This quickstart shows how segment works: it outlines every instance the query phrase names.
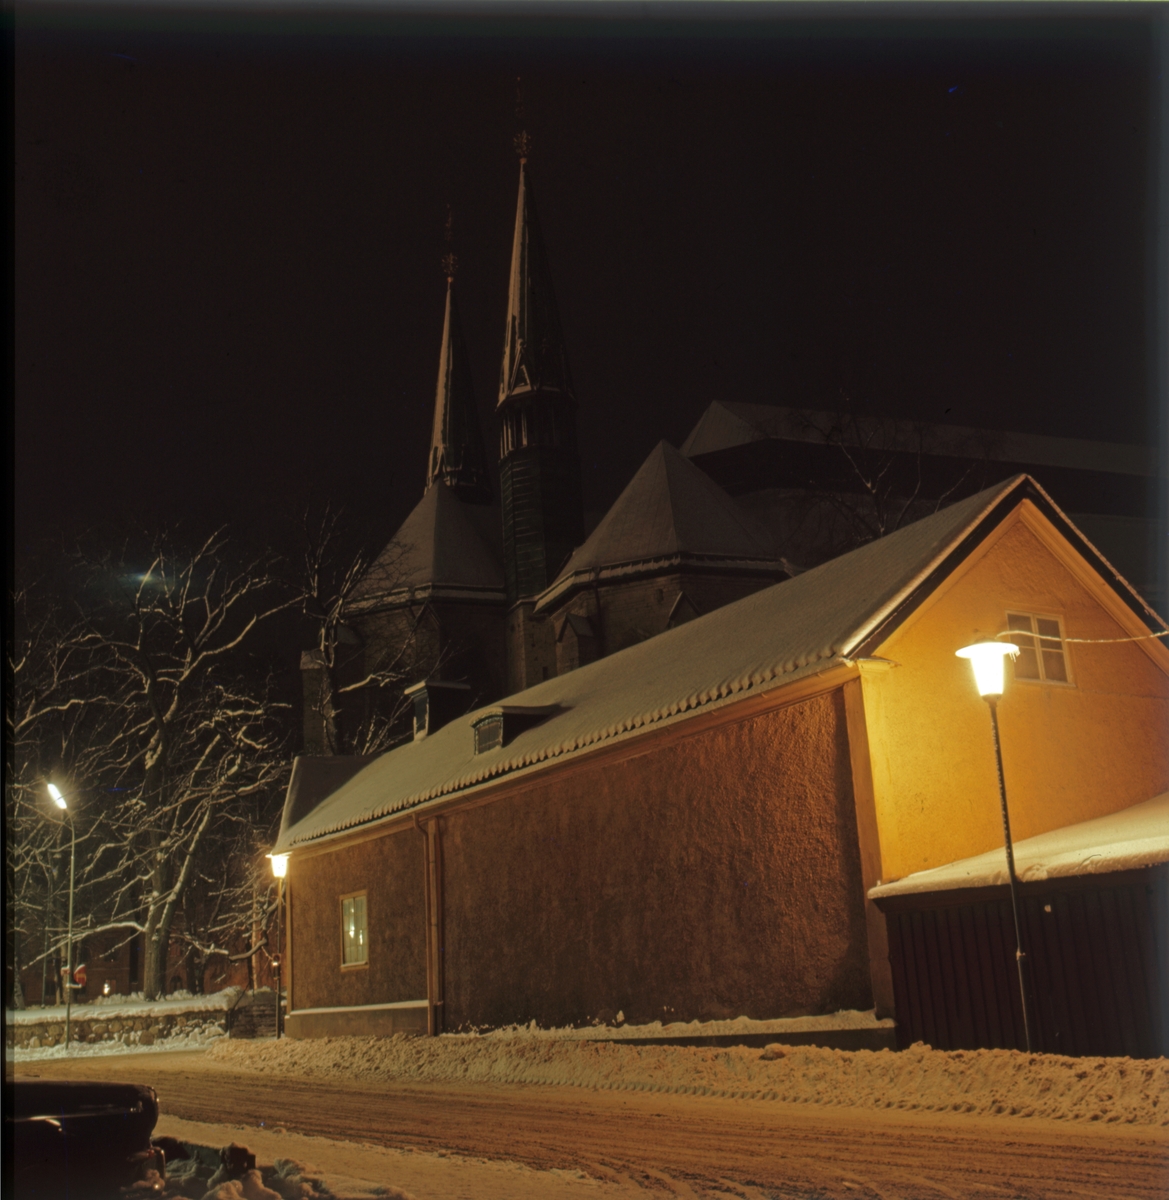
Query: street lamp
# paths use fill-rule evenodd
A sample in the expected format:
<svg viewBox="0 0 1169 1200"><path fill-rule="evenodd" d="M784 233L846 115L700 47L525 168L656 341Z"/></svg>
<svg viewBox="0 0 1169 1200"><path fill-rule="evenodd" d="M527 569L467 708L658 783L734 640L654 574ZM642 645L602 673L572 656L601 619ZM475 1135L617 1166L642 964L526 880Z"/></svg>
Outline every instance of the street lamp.
<svg viewBox="0 0 1169 1200"><path fill-rule="evenodd" d="M276 1038L280 1038L282 1031L282 962L281 924L283 901L284 880L286 876L289 856L286 854L271 853L267 855L271 863L273 875L278 880L278 893L276 951L274 962L276 981Z"/></svg>
<svg viewBox="0 0 1169 1200"><path fill-rule="evenodd" d="M65 1046L67 1052L71 1043L71 1011L73 984L72 979L73 920L74 910L75 860L76 833L74 821L64 796L54 783L49 782L46 788L55 805L64 812L69 821L71 832L69 897L67 943L67 958L65 974L66 1005Z"/></svg>
<svg viewBox="0 0 1169 1200"><path fill-rule="evenodd" d="M1027 1053L1032 1051L1029 1005L1024 970L1025 955L1020 923L1016 873L1004 776L996 705L1004 690L1005 657L1016 657L1020 647L1005 641L987 640L958 649L956 656L970 660L979 694L987 701L990 712L1003 826L1006 857L1012 909L1016 938L1016 959Z"/></svg>

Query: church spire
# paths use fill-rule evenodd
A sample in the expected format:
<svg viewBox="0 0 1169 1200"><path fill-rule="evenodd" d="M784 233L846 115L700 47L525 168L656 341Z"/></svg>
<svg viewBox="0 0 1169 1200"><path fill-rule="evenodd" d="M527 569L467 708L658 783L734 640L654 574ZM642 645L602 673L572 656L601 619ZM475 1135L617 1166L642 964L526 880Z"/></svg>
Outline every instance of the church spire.
<svg viewBox="0 0 1169 1200"><path fill-rule="evenodd" d="M519 192L513 246L507 323L497 412L500 426L500 490L503 513L505 573L509 602L532 602L556 576L567 557L583 539L581 475L576 436L576 405L527 169L529 143L525 132L515 139L520 161ZM524 686L535 680L526 674Z"/></svg>
<svg viewBox="0 0 1169 1200"><path fill-rule="evenodd" d="M558 392L571 397L572 388L562 334L528 171L527 161L530 144L527 133L523 132L516 137L516 148L520 161L519 189L513 243L507 321L498 404L503 405L509 396L532 391Z"/></svg>
<svg viewBox="0 0 1169 1200"><path fill-rule="evenodd" d="M451 217L448 209L446 232L447 251L442 262L447 279L446 303L427 477L427 488L438 482L443 483L464 501L472 503L490 503L492 498L489 474L472 385L470 368L454 293L454 278L458 263L451 246Z"/></svg>

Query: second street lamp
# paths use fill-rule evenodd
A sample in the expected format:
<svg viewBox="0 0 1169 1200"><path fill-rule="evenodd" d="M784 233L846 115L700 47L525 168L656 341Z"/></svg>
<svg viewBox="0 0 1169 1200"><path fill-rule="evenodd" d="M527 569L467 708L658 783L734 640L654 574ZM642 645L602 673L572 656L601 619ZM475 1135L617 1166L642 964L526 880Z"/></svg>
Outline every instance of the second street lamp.
<svg viewBox="0 0 1169 1200"><path fill-rule="evenodd" d="M284 882L287 872L288 854L271 853L267 855L271 863L273 875L278 881L277 921L275 966L276 996L276 1038L280 1039L282 1031L282 989L283 981L282 974L283 960L281 938L281 925Z"/></svg>
<svg viewBox="0 0 1169 1200"><path fill-rule="evenodd" d="M1026 1049L1029 1054L1032 1050L1029 1004L1024 965L1025 959L1018 902L1017 883L1001 749L997 710L997 703L1004 690L1006 657L1019 654L1019 647L1006 641L989 640L970 645L956 651L956 655L971 662L979 694L987 701L990 712L997 773L1012 912L1016 937L1016 958Z"/></svg>
<svg viewBox="0 0 1169 1200"><path fill-rule="evenodd" d="M63 794L51 781L47 786L47 790L54 803L68 818L71 832L67 951L65 975L66 1004L65 1047L67 1052L71 1042L71 1008L73 988L73 973L72 960L76 837L74 821Z"/></svg>

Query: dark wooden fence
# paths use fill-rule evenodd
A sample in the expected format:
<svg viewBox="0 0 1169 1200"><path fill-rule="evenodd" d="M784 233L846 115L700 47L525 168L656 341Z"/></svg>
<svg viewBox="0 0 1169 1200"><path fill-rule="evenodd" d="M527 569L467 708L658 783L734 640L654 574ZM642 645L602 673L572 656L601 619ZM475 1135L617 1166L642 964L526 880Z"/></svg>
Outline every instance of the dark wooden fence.
<svg viewBox="0 0 1169 1200"><path fill-rule="evenodd" d="M1023 884L1021 888L1025 965L1031 995L1034 1049L1054 1054L1153 1057L1169 1053L1169 866ZM900 1048L920 1041L940 1049L1025 1048L1009 890L1006 886L889 897L877 902L887 919Z"/></svg>

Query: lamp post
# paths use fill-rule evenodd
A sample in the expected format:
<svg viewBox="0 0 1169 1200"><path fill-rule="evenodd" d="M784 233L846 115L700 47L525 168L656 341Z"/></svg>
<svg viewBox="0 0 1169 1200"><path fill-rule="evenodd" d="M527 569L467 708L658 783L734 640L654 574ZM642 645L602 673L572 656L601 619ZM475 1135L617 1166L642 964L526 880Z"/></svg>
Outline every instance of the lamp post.
<svg viewBox="0 0 1169 1200"><path fill-rule="evenodd" d="M996 705L1004 690L1005 657L1018 655L1019 647L1008 642L995 640L976 643L957 650L956 655L971 662L979 694L987 701L990 713L996 764L1012 910L1016 939L1016 959L1027 1053L1032 1052L1032 1044L1028 994L1025 980L1023 943L1019 910L1017 882L1003 767Z"/></svg>
<svg viewBox="0 0 1169 1200"><path fill-rule="evenodd" d="M73 985L72 980L73 919L74 911L75 857L76 834L74 821L63 794L51 781L47 786L48 793L56 806L64 812L69 821L71 832L69 897L67 939L67 956L65 976L66 1004L65 1047L67 1052L71 1043L71 1009Z"/></svg>
<svg viewBox="0 0 1169 1200"><path fill-rule="evenodd" d="M269 853L268 857L271 863L273 875L278 881L278 895L275 970L276 982L276 1038L280 1039L282 1032L282 974L283 960L281 936L284 880L287 874L288 854Z"/></svg>

